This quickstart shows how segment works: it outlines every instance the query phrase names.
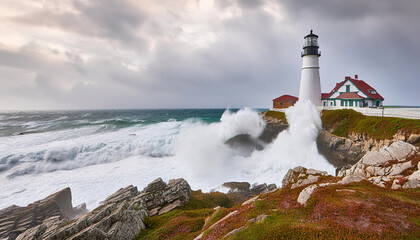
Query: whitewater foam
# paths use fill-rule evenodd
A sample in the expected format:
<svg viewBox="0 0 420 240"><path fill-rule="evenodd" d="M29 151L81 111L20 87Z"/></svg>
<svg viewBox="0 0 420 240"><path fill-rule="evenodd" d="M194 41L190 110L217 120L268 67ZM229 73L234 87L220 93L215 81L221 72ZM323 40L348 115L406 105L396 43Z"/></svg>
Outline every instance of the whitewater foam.
<svg viewBox="0 0 420 240"><path fill-rule="evenodd" d="M227 112L223 115L220 122L207 125L197 125L189 127L180 133L177 149L175 157L187 170L187 175L193 182L218 184L228 181L242 181L280 184L282 179L288 170L297 166L301 166L323 170L333 174L335 170L317 150L316 140L321 124L319 113L311 102L298 102L295 106L288 109L286 115L290 126L288 130L283 131L271 144L267 145L263 151L254 151L251 156L245 157L239 154L225 144L226 140L239 134L249 134L254 137L260 135L264 128L264 124L257 113L248 109L241 110L234 114Z"/></svg>

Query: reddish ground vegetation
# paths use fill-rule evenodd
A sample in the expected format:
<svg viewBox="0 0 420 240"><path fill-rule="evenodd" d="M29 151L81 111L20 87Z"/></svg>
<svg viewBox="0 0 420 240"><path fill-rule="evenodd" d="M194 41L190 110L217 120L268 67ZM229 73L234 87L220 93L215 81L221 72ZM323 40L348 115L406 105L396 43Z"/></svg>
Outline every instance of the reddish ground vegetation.
<svg viewBox="0 0 420 240"><path fill-rule="evenodd" d="M243 229L228 237L228 239L381 239L414 239L420 235L420 189L408 190L395 190L380 188L367 181L345 185L336 185L317 188L305 206L298 204L296 200L304 187L293 189L281 189L271 193L260 195L257 200L244 206L240 203L230 208L223 209L215 213L213 209L192 210L175 210L179 213L153 217L149 220L156 223L149 231L148 235L140 239L172 239L193 238L204 232L202 239L220 239L233 230L243 227ZM212 229L208 228L232 211L237 211L237 213L218 224ZM256 223L248 221L262 215L267 215L266 219ZM204 219L212 216L211 221L204 226ZM331 178L326 178L321 181L329 182L337 179Z"/></svg>

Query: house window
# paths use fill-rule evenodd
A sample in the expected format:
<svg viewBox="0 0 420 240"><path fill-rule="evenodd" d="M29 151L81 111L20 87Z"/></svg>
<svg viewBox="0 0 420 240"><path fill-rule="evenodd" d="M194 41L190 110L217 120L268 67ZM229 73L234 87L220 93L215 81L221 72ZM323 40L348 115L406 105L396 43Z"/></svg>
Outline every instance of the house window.
<svg viewBox="0 0 420 240"><path fill-rule="evenodd" d="M331 100L330 105L331 106L333 106L333 102Z"/></svg>
<svg viewBox="0 0 420 240"><path fill-rule="evenodd" d="M322 105L327 106L327 102L323 102L325 103Z"/></svg>
<svg viewBox="0 0 420 240"><path fill-rule="evenodd" d="M283 106L283 103L280 103L280 106Z"/></svg>
<svg viewBox="0 0 420 240"><path fill-rule="evenodd" d="M346 85L346 92L350 92L350 85Z"/></svg>
<svg viewBox="0 0 420 240"><path fill-rule="evenodd" d="M353 105L353 101L351 99L349 102L349 106L352 107Z"/></svg>

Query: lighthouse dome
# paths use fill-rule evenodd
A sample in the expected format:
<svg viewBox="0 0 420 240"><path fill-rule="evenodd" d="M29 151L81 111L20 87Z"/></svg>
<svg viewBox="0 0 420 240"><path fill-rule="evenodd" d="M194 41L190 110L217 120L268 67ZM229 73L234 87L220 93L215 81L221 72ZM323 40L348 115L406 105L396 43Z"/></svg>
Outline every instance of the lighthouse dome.
<svg viewBox="0 0 420 240"><path fill-rule="evenodd" d="M310 34L309 34L304 37L305 41L303 46L303 50L301 55L302 57L308 55L316 55L320 56L321 54L319 50L318 52L319 46L318 39L318 35L314 34L312 29L311 31L310 29Z"/></svg>

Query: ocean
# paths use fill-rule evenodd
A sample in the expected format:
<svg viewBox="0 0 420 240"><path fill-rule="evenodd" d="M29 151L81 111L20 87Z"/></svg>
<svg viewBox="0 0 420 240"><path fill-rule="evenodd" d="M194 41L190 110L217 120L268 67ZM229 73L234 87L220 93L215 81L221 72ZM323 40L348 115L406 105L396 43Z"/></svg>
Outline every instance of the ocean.
<svg viewBox="0 0 420 240"><path fill-rule="evenodd" d="M131 184L137 186L140 190L150 182L159 177L166 181L175 178L185 178L193 189L225 191L219 186L226 181L247 181L251 183L274 183L281 186L281 180L289 168L295 167L297 161L306 166L321 166L322 170L334 171L321 155L313 153L314 141L305 143L294 151L280 146L290 144L299 139L292 139L292 123L290 132L283 134L285 139L276 141L261 151L254 151L251 156L246 156L224 144L227 140L239 134L248 134L255 138L264 130L264 123L257 110L247 109L179 109L175 110L105 110L83 111L40 111L0 112L0 209L13 204L23 206L47 196L66 187L71 187L74 206L85 202L91 210L116 190ZM312 135L314 126L301 136Z"/></svg>

